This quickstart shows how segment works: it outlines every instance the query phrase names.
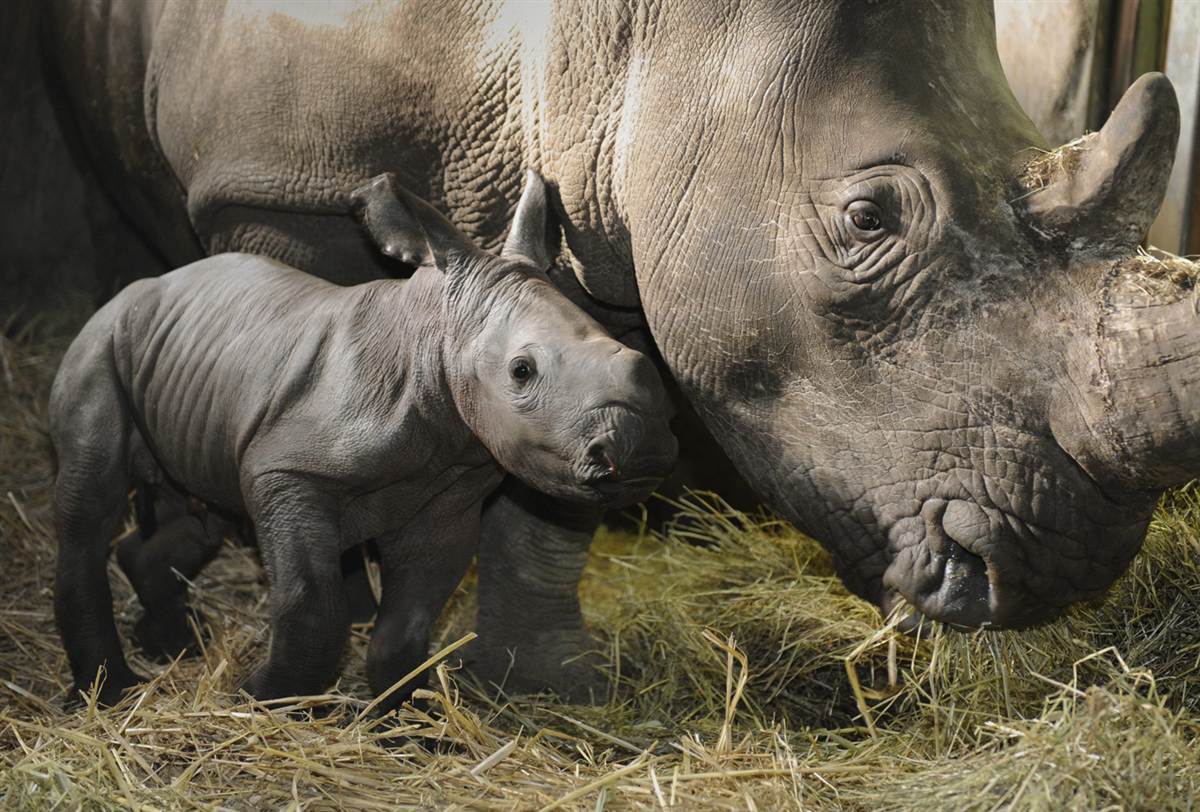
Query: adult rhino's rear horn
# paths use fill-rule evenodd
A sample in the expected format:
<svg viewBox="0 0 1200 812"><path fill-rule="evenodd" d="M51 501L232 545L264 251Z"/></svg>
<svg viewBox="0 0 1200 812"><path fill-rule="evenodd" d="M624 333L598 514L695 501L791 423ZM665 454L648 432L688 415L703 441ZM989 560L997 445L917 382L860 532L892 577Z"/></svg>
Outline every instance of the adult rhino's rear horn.
<svg viewBox="0 0 1200 812"><path fill-rule="evenodd" d="M1063 148L1068 151L1077 150L1077 155L1064 155L1048 184L1025 198L1027 212L1036 228L1045 235L1069 239L1077 252L1104 253L1116 248L1129 248L1140 243L1162 204L1179 136L1180 116L1176 95L1170 80L1160 73L1146 73L1127 90L1101 131Z"/></svg>

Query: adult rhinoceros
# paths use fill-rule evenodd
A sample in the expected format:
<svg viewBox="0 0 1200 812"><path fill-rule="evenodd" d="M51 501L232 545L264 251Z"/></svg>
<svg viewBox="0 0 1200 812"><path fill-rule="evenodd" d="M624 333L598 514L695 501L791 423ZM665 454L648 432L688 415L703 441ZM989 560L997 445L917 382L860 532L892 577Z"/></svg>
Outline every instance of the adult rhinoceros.
<svg viewBox="0 0 1200 812"><path fill-rule="evenodd" d="M635 0L439 3L57 0L48 32L82 142L119 203L172 265L223 250L262 252L346 284L389 273L346 212L349 191L384 170L454 214L459 226L486 245L498 245L527 166L547 177L564 237L560 282L619 336L651 342L686 399L740 471L772 507L827 545L848 587L887 609L901 596L928 617L968 626L1024 626L1105 590L1137 552L1158 493L1198 471L1199 323L1190 293L1147 303L1121 273L1161 201L1179 125L1173 89L1163 76L1142 77L1101 132L1032 195L1017 179L1044 144L1010 92L997 58L991 3L821 0L663 3ZM479 670L521 688L550 685L578 695L589 685L587 666L570 658L586 647L576 587L596 517L513 491L492 505L480 554Z"/></svg>

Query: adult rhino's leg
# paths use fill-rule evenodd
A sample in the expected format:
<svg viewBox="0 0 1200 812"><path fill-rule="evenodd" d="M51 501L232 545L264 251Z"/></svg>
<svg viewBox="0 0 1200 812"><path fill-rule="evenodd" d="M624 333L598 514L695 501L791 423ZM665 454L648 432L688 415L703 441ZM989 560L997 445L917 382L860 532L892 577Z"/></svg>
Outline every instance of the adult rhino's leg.
<svg viewBox="0 0 1200 812"><path fill-rule="evenodd" d="M86 242L90 244L95 277L94 292L101 303L134 279L156 275L199 259L203 255L182 203L188 194L160 152L156 134L147 125L145 60L150 44L140 42L142 33L151 28L142 24L142 3L110 3L101 12L97 3L93 13L74 13L73 3L38 3L46 48L42 75L61 139L79 173L82 194L81 221L72 216L76 203L71 198L56 201L64 209L53 226L61 232L86 225Z"/></svg>
<svg viewBox="0 0 1200 812"><path fill-rule="evenodd" d="M471 666L476 675L516 693L550 690L571 701L591 701L604 698L607 683L594 642L584 627L579 600L578 585L601 514L600 510L566 504L543 496L510 478L484 510L478 565L479 580L477 630L479 637L471 657Z"/></svg>

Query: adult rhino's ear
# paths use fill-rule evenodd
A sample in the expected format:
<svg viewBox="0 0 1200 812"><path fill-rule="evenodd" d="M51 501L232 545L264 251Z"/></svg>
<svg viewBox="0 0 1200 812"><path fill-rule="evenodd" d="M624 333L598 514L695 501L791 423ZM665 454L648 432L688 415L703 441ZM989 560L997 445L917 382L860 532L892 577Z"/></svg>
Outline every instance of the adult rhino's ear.
<svg viewBox="0 0 1200 812"><path fill-rule="evenodd" d="M501 252L502 258L523 261L543 271L548 269L557 246L557 228L552 232L548 230L547 194L544 179L536 172L530 169L527 173L524 188L506 240Z"/></svg>
<svg viewBox="0 0 1200 812"><path fill-rule="evenodd" d="M416 267L434 265L445 272L452 254L473 254L479 249L439 212L423 200L407 191L391 173L383 173L350 193L351 209L383 254Z"/></svg>

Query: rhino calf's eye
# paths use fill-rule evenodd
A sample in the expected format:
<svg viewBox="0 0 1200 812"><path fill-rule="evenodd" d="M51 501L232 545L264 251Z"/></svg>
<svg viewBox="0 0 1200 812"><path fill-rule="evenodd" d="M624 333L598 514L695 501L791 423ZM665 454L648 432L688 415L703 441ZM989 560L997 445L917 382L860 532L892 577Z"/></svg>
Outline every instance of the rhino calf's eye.
<svg viewBox="0 0 1200 812"><path fill-rule="evenodd" d="M532 360L524 357L518 357L511 361L509 367L510 376L519 383L524 383L531 379L536 372L536 368Z"/></svg>
<svg viewBox="0 0 1200 812"><path fill-rule="evenodd" d="M855 231L864 236L874 236L883 230L882 214L877 206L869 201L856 201L847 208L847 215Z"/></svg>

